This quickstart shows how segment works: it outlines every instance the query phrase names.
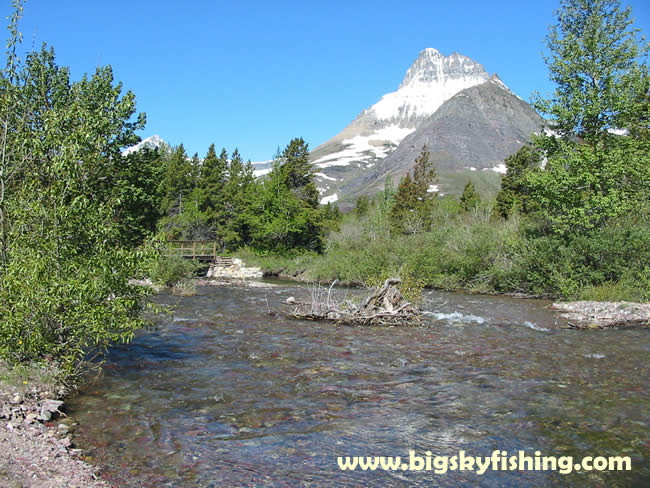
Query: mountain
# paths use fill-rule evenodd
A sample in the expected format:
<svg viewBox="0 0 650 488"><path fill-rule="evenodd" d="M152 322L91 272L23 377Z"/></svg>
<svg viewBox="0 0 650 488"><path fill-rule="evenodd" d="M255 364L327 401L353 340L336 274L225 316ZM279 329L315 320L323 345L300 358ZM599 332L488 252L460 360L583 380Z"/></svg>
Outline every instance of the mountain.
<svg viewBox="0 0 650 488"><path fill-rule="evenodd" d="M158 148L164 145L169 145L158 135L153 135L143 140L139 143L123 150L121 155L126 156L133 152L135 152L146 147L153 149Z"/></svg>
<svg viewBox="0 0 650 488"><path fill-rule="evenodd" d="M398 89L383 96L378 102L362 112L340 133L315 149L311 154L311 160L316 169L317 182L322 195L330 201L335 201L334 195L345 182L358 178L393 151L401 141L432 115L446 101L462 90L483 83L489 79L489 75L482 66L469 58L457 53L446 56L433 48L423 50L410 68Z"/></svg>
<svg viewBox="0 0 650 488"><path fill-rule="evenodd" d="M493 75L488 81L461 91L447 101L412 133L405 137L394 151L362 177L346 182L341 188L341 192L347 194L372 193L382 188L386 177L392 177L396 182L414 167L414 161L426 144L440 178L439 191L459 193L467 180L488 179L494 187L498 185L498 178L494 178L494 173L505 173L504 159L518 150L533 133L542 131L543 119L534 109L510 90L497 76ZM486 185L485 181L478 184Z"/></svg>

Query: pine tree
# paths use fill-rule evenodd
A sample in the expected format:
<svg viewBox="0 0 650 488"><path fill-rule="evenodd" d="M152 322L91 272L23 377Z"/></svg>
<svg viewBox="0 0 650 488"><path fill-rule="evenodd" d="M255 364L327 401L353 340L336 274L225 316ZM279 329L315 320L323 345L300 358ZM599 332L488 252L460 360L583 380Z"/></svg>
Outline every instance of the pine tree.
<svg viewBox="0 0 650 488"><path fill-rule="evenodd" d="M405 233L412 234L422 232L430 229L432 221L432 213L437 193L430 191L432 186L436 183L436 171L430 160L430 154L425 145L416 160L413 171L413 178L409 172L400 182L389 215L392 233Z"/></svg>
<svg viewBox="0 0 650 488"><path fill-rule="evenodd" d="M260 186L256 200L256 206L251 225L254 246L259 249L285 252L295 249L305 249L318 252L322 252L324 232L331 223L328 219L328 215L333 216L332 210L318 208L318 195L310 168L308 146L300 137L292 140L281 154L276 155L271 172Z"/></svg>
<svg viewBox="0 0 650 488"><path fill-rule="evenodd" d="M187 199L194 186L191 162L188 158L183 144L180 144L172 153L167 167L163 185L165 195L161 204L161 210L164 215L177 214L182 213L183 198Z"/></svg>
<svg viewBox="0 0 650 488"><path fill-rule="evenodd" d="M357 199L355 207L355 212L357 216L361 217L367 214L370 206L370 201L368 195L360 195Z"/></svg>
<svg viewBox="0 0 650 488"><path fill-rule="evenodd" d="M474 184L470 181L468 181L464 188L463 192L460 198L460 205L462 209L466 212L476 209L480 203L480 198L478 194L475 189Z"/></svg>
<svg viewBox="0 0 650 488"><path fill-rule="evenodd" d="M421 152L416 159L413 172L413 181L416 186L417 198L423 201L429 200L433 200L436 194L429 191L431 186L437 182L437 175L434 166L430 159L430 153L426 145L424 145Z"/></svg>
<svg viewBox="0 0 650 488"><path fill-rule="evenodd" d="M198 186L201 195L200 202L200 207L207 217L209 225L215 228L223 224L219 221L224 209L224 187L226 182L227 162L227 155L223 149L221 157L217 157L214 144L211 144L202 165Z"/></svg>
<svg viewBox="0 0 650 488"><path fill-rule="evenodd" d="M494 209L494 215L504 218L508 218L513 212L527 213L534 209L534 204L530 199L530 189L526 181L526 172L540 166L541 162L541 155L539 150L533 145L527 144L519 148L518 152L510 156L505 159L506 173L502 178L500 191L498 192Z"/></svg>
<svg viewBox="0 0 650 488"><path fill-rule="evenodd" d="M280 156L280 162L284 172L286 185L298 198L306 202L315 209L318 205L318 193L311 170L311 166L309 160L309 151L308 144L301 138L295 138L289 143Z"/></svg>

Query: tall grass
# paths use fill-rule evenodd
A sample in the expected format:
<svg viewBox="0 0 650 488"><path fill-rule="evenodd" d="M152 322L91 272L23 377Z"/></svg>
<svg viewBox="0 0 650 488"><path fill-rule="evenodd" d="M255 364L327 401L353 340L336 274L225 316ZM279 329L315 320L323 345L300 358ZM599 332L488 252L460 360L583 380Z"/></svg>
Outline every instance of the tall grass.
<svg viewBox="0 0 650 488"><path fill-rule="evenodd" d="M412 235L391 235L387 219L375 205L361 218L353 212L345 216L339 231L329 235L324 255L273 256L257 257L249 251L251 259L264 268L285 268L289 274L301 272L304 279L320 281L339 281L375 286L390 276L399 276L408 284L448 290L459 290L481 293L516 293L566 299L622 300L643 301L650 299L650 227L647 215L612 223L593 232L571 236L554 235L540 223L516 215L507 220L495 219L492 213L492 202L483 203L479 208L467 213L460 210L454 199L446 197L440 201L434 212L433 226L429 232Z"/></svg>

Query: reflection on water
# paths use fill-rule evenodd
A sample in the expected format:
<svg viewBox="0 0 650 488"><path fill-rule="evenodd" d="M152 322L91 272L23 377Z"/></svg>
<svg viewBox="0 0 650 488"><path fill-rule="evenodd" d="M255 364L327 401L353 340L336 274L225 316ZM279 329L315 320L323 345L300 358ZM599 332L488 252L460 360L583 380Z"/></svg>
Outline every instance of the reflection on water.
<svg viewBox="0 0 650 488"><path fill-rule="evenodd" d="M373 328L335 327L331 324L288 320L268 314L267 303L277 307L288 295L308 296L307 289L286 285L265 288L203 287L197 296L181 299L163 294L156 301L175 305L175 315L158 317L154 329L140 332L133 344L112 348L102 377L69 402L69 414L78 423L75 440L118 486L136 487L317 486L642 486L649 476L648 381L649 330L572 331L562 329L545 307L548 302L430 292L426 296L427 322L420 328ZM432 472L339 471L336 456L408 456L408 449L450 456L463 449L472 455L489 456L493 450L541 452L547 455L598 456L631 455L633 471L624 473L579 473L487 472L481 476L463 470L440 475Z"/></svg>

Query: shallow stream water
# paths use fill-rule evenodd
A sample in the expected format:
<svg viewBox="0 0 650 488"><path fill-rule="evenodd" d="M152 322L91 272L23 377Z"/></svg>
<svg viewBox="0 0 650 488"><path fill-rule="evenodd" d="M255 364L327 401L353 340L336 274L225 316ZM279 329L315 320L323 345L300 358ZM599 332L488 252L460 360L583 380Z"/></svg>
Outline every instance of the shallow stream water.
<svg viewBox="0 0 650 488"><path fill-rule="evenodd" d="M174 314L155 316L153 327L139 332L133 343L112 348L102 374L68 402L68 414L77 424L74 440L112 483L123 487L400 486L577 486L650 486L649 377L650 329L566 331L544 301L431 292L425 296L426 320L421 328L336 327L331 324L292 320L268 314L268 308L281 309L286 296L308 297L308 288L276 282L254 287L200 287L195 297L179 298L163 293L154 301L174 307ZM631 456L631 472L580 472L563 475L552 472L488 471L480 476L474 472L340 471L337 456L409 456L409 450L452 456L464 449L468 455L488 456L495 450L559 456ZM338 289L337 295L360 293Z"/></svg>

